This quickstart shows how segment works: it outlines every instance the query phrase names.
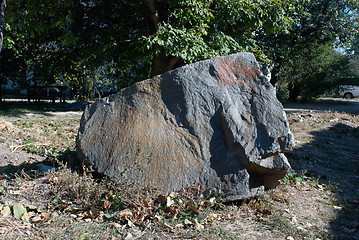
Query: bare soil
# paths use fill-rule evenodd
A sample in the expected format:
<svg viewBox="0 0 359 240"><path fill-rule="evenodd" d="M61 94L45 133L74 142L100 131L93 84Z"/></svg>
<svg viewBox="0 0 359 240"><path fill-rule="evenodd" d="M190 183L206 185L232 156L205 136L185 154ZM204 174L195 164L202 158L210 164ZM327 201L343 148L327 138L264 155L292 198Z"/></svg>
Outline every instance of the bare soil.
<svg viewBox="0 0 359 240"><path fill-rule="evenodd" d="M158 193L137 193L128 199L126 194L111 193L107 184L79 171L76 163L75 140L81 112L42 112L37 110L28 112L14 110L0 114L0 239L246 239L359 239L359 117L358 100L340 101L333 99L327 99L318 103L308 104L285 105L291 128L296 140L296 147L287 154L293 169L277 188L260 197L236 203L226 204L221 203L220 198L210 199L199 198L189 191L185 194L175 194L163 197L174 204L168 207L158 205ZM15 216L15 204L19 204L27 209L28 218ZM113 213L114 217L109 216L109 209L99 201L103 196L113 206L117 206ZM4 210L8 205L11 211L6 217ZM107 197L112 194L121 198ZM194 205L187 203L192 200Z"/></svg>

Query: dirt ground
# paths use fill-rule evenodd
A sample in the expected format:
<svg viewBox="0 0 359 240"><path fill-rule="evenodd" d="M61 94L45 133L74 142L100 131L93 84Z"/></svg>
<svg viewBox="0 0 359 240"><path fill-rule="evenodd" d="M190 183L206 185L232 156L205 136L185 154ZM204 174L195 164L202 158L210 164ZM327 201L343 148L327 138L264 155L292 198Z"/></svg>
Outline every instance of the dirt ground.
<svg viewBox="0 0 359 240"><path fill-rule="evenodd" d="M289 113L288 118L291 129L296 139L296 146L294 150L287 155L291 162L293 168L297 171L305 171L307 176L315 177L319 182L333 187L333 192L335 195L333 205L337 211L335 217L330 223L330 231L339 239L359 239L359 114L359 103L358 99L348 100L350 101L342 100L337 103L331 99L321 103L307 105L301 104L296 105L286 106Z"/></svg>
<svg viewBox="0 0 359 240"><path fill-rule="evenodd" d="M131 200L133 204L123 201L125 205L115 209L112 215L101 198L110 192L97 180L76 170L75 138L82 111L50 111L42 112L38 110L24 111L13 110L0 112L0 239L204 239L359 239L359 100L350 100L326 99L316 103L308 104L284 104L289 123L296 140L296 147L286 154L293 169L277 188L269 191L261 197L236 203L224 204L220 202L220 198L212 199L195 198L176 194L165 196L167 203L174 202L169 206L156 205L157 198L140 195L140 201ZM120 205L116 199L106 197L105 202ZM59 166L58 161L66 162L67 166ZM23 207L26 214L18 214ZM188 204L188 199L195 204ZM97 195L90 195L97 191ZM98 210L99 214L93 214Z"/></svg>

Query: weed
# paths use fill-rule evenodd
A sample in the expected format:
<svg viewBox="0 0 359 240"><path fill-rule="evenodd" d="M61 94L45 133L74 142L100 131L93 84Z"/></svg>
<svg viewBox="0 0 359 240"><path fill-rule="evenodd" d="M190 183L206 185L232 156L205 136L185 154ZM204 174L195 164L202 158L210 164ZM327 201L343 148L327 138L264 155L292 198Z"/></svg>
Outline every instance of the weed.
<svg viewBox="0 0 359 240"><path fill-rule="evenodd" d="M77 173L72 171L68 168L66 166L62 166L57 172L52 173L51 181L55 186L57 190L57 198L64 200L68 200L77 204L89 205L93 204L97 204L100 200L102 195L106 189L102 185L102 184L95 181L90 174L86 174L86 172L81 176Z"/></svg>
<svg viewBox="0 0 359 240"><path fill-rule="evenodd" d="M8 193L8 183L6 179L2 180L0 180L0 195L4 195Z"/></svg>
<svg viewBox="0 0 359 240"><path fill-rule="evenodd" d="M333 193L337 193L339 189L339 184L334 182L330 182L328 183L323 185L325 188L324 189Z"/></svg>
<svg viewBox="0 0 359 240"><path fill-rule="evenodd" d="M286 218L281 215L281 214L276 213L271 215L267 218L262 218L262 223L274 230L275 229L280 229L281 233L288 236L296 236L296 239L304 239L308 237L308 233L305 232L301 230L297 226L293 224Z"/></svg>
<svg viewBox="0 0 359 240"><path fill-rule="evenodd" d="M291 184L301 182L306 178L304 176L305 172L304 170L301 174L296 173L294 169L290 170L287 174L281 181L285 184Z"/></svg>
<svg viewBox="0 0 359 240"><path fill-rule="evenodd" d="M261 196L249 202L248 206L257 214L264 215L270 215L272 214L273 206L272 202L268 201L265 196Z"/></svg>
<svg viewBox="0 0 359 240"><path fill-rule="evenodd" d="M80 163L78 155L76 150L72 147L68 147L65 151L58 151L55 158L63 164L73 169L79 169L80 165Z"/></svg>

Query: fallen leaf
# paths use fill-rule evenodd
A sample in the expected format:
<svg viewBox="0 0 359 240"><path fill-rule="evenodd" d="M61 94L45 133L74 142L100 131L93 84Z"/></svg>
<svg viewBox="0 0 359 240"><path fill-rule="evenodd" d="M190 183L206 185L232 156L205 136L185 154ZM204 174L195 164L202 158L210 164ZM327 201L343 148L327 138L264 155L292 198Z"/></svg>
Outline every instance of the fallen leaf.
<svg viewBox="0 0 359 240"><path fill-rule="evenodd" d="M127 219L128 217L132 217L133 215L132 211L130 209L127 209L123 210L115 214L115 219L119 220L123 219Z"/></svg>
<svg viewBox="0 0 359 240"><path fill-rule="evenodd" d="M163 226L166 228L170 229L172 232L173 228L173 227L166 223L163 223Z"/></svg>
<svg viewBox="0 0 359 240"><path fill-rule="evenodd" d="M130 228L134 227L134 225L132 221L128 220L127 222L127 226Z"/></svg>
<svg viewBox="0 0 359 240"><path fill-rule="evenodd" d="M35 217L36 215L36 213L34 212L27 212L27 214L29 217L29 219Z"/></svg>
<svg viewBox="0 0 359 240"><path fill-rule="evenodd" d="M218 215L213 213L212 213L209 215L209 219L212 221L217 219L218 217Z"/></svg>
<svg viewBox="0 0 359 240"><path fill-rule="evenodd" d="M6 206L2 209L1 214L3 217L6 217L11 215L11 211L10 206Z"/></svg>
<svg viewBox="0 0 359 240"><path fill-rule="evenodd" d="M82 210L82 208L75 206L70 206L66 208L65 207L64 212L69 213L75 213Z"/></svg>
<svg viewBox="0 0 359 240"><path fill-rule="evenodd" d="M112 203L110 201L106 200L103 202L103 208L105 209L109 209L111 207Z"/></svg>
<svg viewBox="0 0 359 240"><path fill-rule="evenodd" d="M156 215L155 214L154 219L160 222L162 219L160 216Z"/></svg>
<svg viewBox="0 0 359 240"><path fill-rule="evenodd" d="M151 214L147 214L142 217L141 222L146 221L144 220L150 219L154 217L154 215L150 213Z"/></svg>
<svg viewBox="0 0 359 240"><path fill-rule="evenodd" d="M170 196L168 196L166 202L166 206L169 207L175 204L175 203Z"/></svg>
<svg viewBox="0 0 359 240"><path fill-rule="evenodd" d="M214 197L210 198L208 201L207 199L206 205L207 207L211 207L215 206L216 202L216 198Z"/></svg>
<svg viewBox="0 0 359 240"><path fill-rule="evenodd" d="M125 240L133 240L136 238L130 233L126 233L123 237L122 239Z"/></svg>
<svg viewBox="0 0 359 240"><path fill-rule="evenodd" d="M169 206L171 207L167 207L162 210L166 213L172 213L172 214L176 213L179 207L177 206Z"/></svg>
<svg viewBox="0 0 359 240"><path fill-rule="evenodd" d="M103 211L100 211L100 214L93 220L99 223L104 221L104 217L105 215Z"/></svg>
<svg viewBox="0 0 359 240"><path fill-rule="evenodd" d="M25 207L21 204L17 203L16 202L13 206L14 217L17 219L22 219L22 218L25 213L27 217L27 211ZM23 220L25 220L24 218Z"/></svg>
<svg viewBox="0 0 359 240"><path fill-rule="evenodd" d="M9 193L13 195L17 195L16 196L21 194L22 193L18 190L10 190Z"/></svg>
<svg viewBox="0 0 359 240"><path fill-rule="evenodd" d="M21 217L21 220L27 221L28 223L29 219L29 216L27 210L26 213L25 211Z"/></svg>
<svg viewBox="0 0 359 240"><path fill-rule="evenodd" d="M202 224L198 223L197 219L194 219L195 224L194 225L196 230L199 231L203 231L204 230L204 226Z"/></svg>
<svg viewBox="0 0 359 240"><path fill-rule="evenodd" d="M197 214L199 214L199 212L195 206L193 201L191 199L188 203L188 209L189 209L196 213Z"/></svg>
<svg viewBox="0 0 359 240"><path fill-rule="evenodd" d="M43 219L42 220L41 216L36 216L32 218L31 217L31 222L36 223L38 223L42 221Z"/></svg>
<svg viewBox="0 0 359 240"><path fill-rule="evenodd" d="M117 229L119 232L122 231L123 226L117 223L111 222L113 223L108 223L108 225L113 227Z"/></svg>
<svg viewBox="0 0 359 240"><path fill-rule="evenodd" d="M156 202L158 202L162 205L166 205L167 201L167 197L166 196L161 194L162 195L159 195L155 201Z"/></svg>
<svg viewBox="0 0 359 240"><path fill-rule="evenodd" d="M142 201L145 207L148 208L153 207L149 205L148 201L144 200Z"/></svg>
<svg viewBox="0 0 359 240"><path fill-rule="evenodd" d="M171 207L167 207L162 210L166 213L171 213L173 217L173 218L177 218L176 217L179 212L179 207L177 206L169 206Z"/></svg>
<svg viewBox="0 0 359 240"><path fill-rule="evenodd" d="M90 210L86 211L83 215L84 218L89 218L93 219L98 217L100 215L101 211L101 210L92 206Z"/></svg>
<svg viewBox="0 0 359 240"><path fill-rule="evenodd" d="M172 198L175 198L178 194L174 192L172 192L168 195Z"/></svg>
<svg viewBox="0 0 359 240"><path fill-rule="evenodd" d="M193 225L193 224L190 220L186 219L184 221L185 226L186 225Z"/></svg>
<svg viewBox="0 0 359 240"><path fill-rule="evenodd" d="M41 217L43 220L44 221L48 221L51 217L50 213L41 213Z"/></svg>
<svg viewBox="0 0 359 240"><path fill-rule="evenodd" d="M50 218L56 218L60 215L59 214L56 210L54 213L53 211L50 215Z"/></svg>
<svg viewBox="0 0 359 240"><path fill-rule="evenodd" d="M181 223L176 225L175 224L175 228L183 228L184 226L185 225Z"/></svg>

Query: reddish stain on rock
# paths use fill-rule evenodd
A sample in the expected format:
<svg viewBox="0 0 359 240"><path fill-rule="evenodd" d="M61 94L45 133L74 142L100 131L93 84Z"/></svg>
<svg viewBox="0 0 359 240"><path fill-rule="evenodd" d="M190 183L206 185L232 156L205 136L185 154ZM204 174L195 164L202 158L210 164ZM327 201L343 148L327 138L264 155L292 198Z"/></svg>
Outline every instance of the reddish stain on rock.
<svg viewBox="0 0 359 240"><path fill-rule="evenodd" d="M258 67L250 63L243 61L232 61L230 62L226 59L219 58L215 68L218 79L221 84L226 85L242 85L242 87L247 88L255 89L254 81L260 73Z"/></svg>

